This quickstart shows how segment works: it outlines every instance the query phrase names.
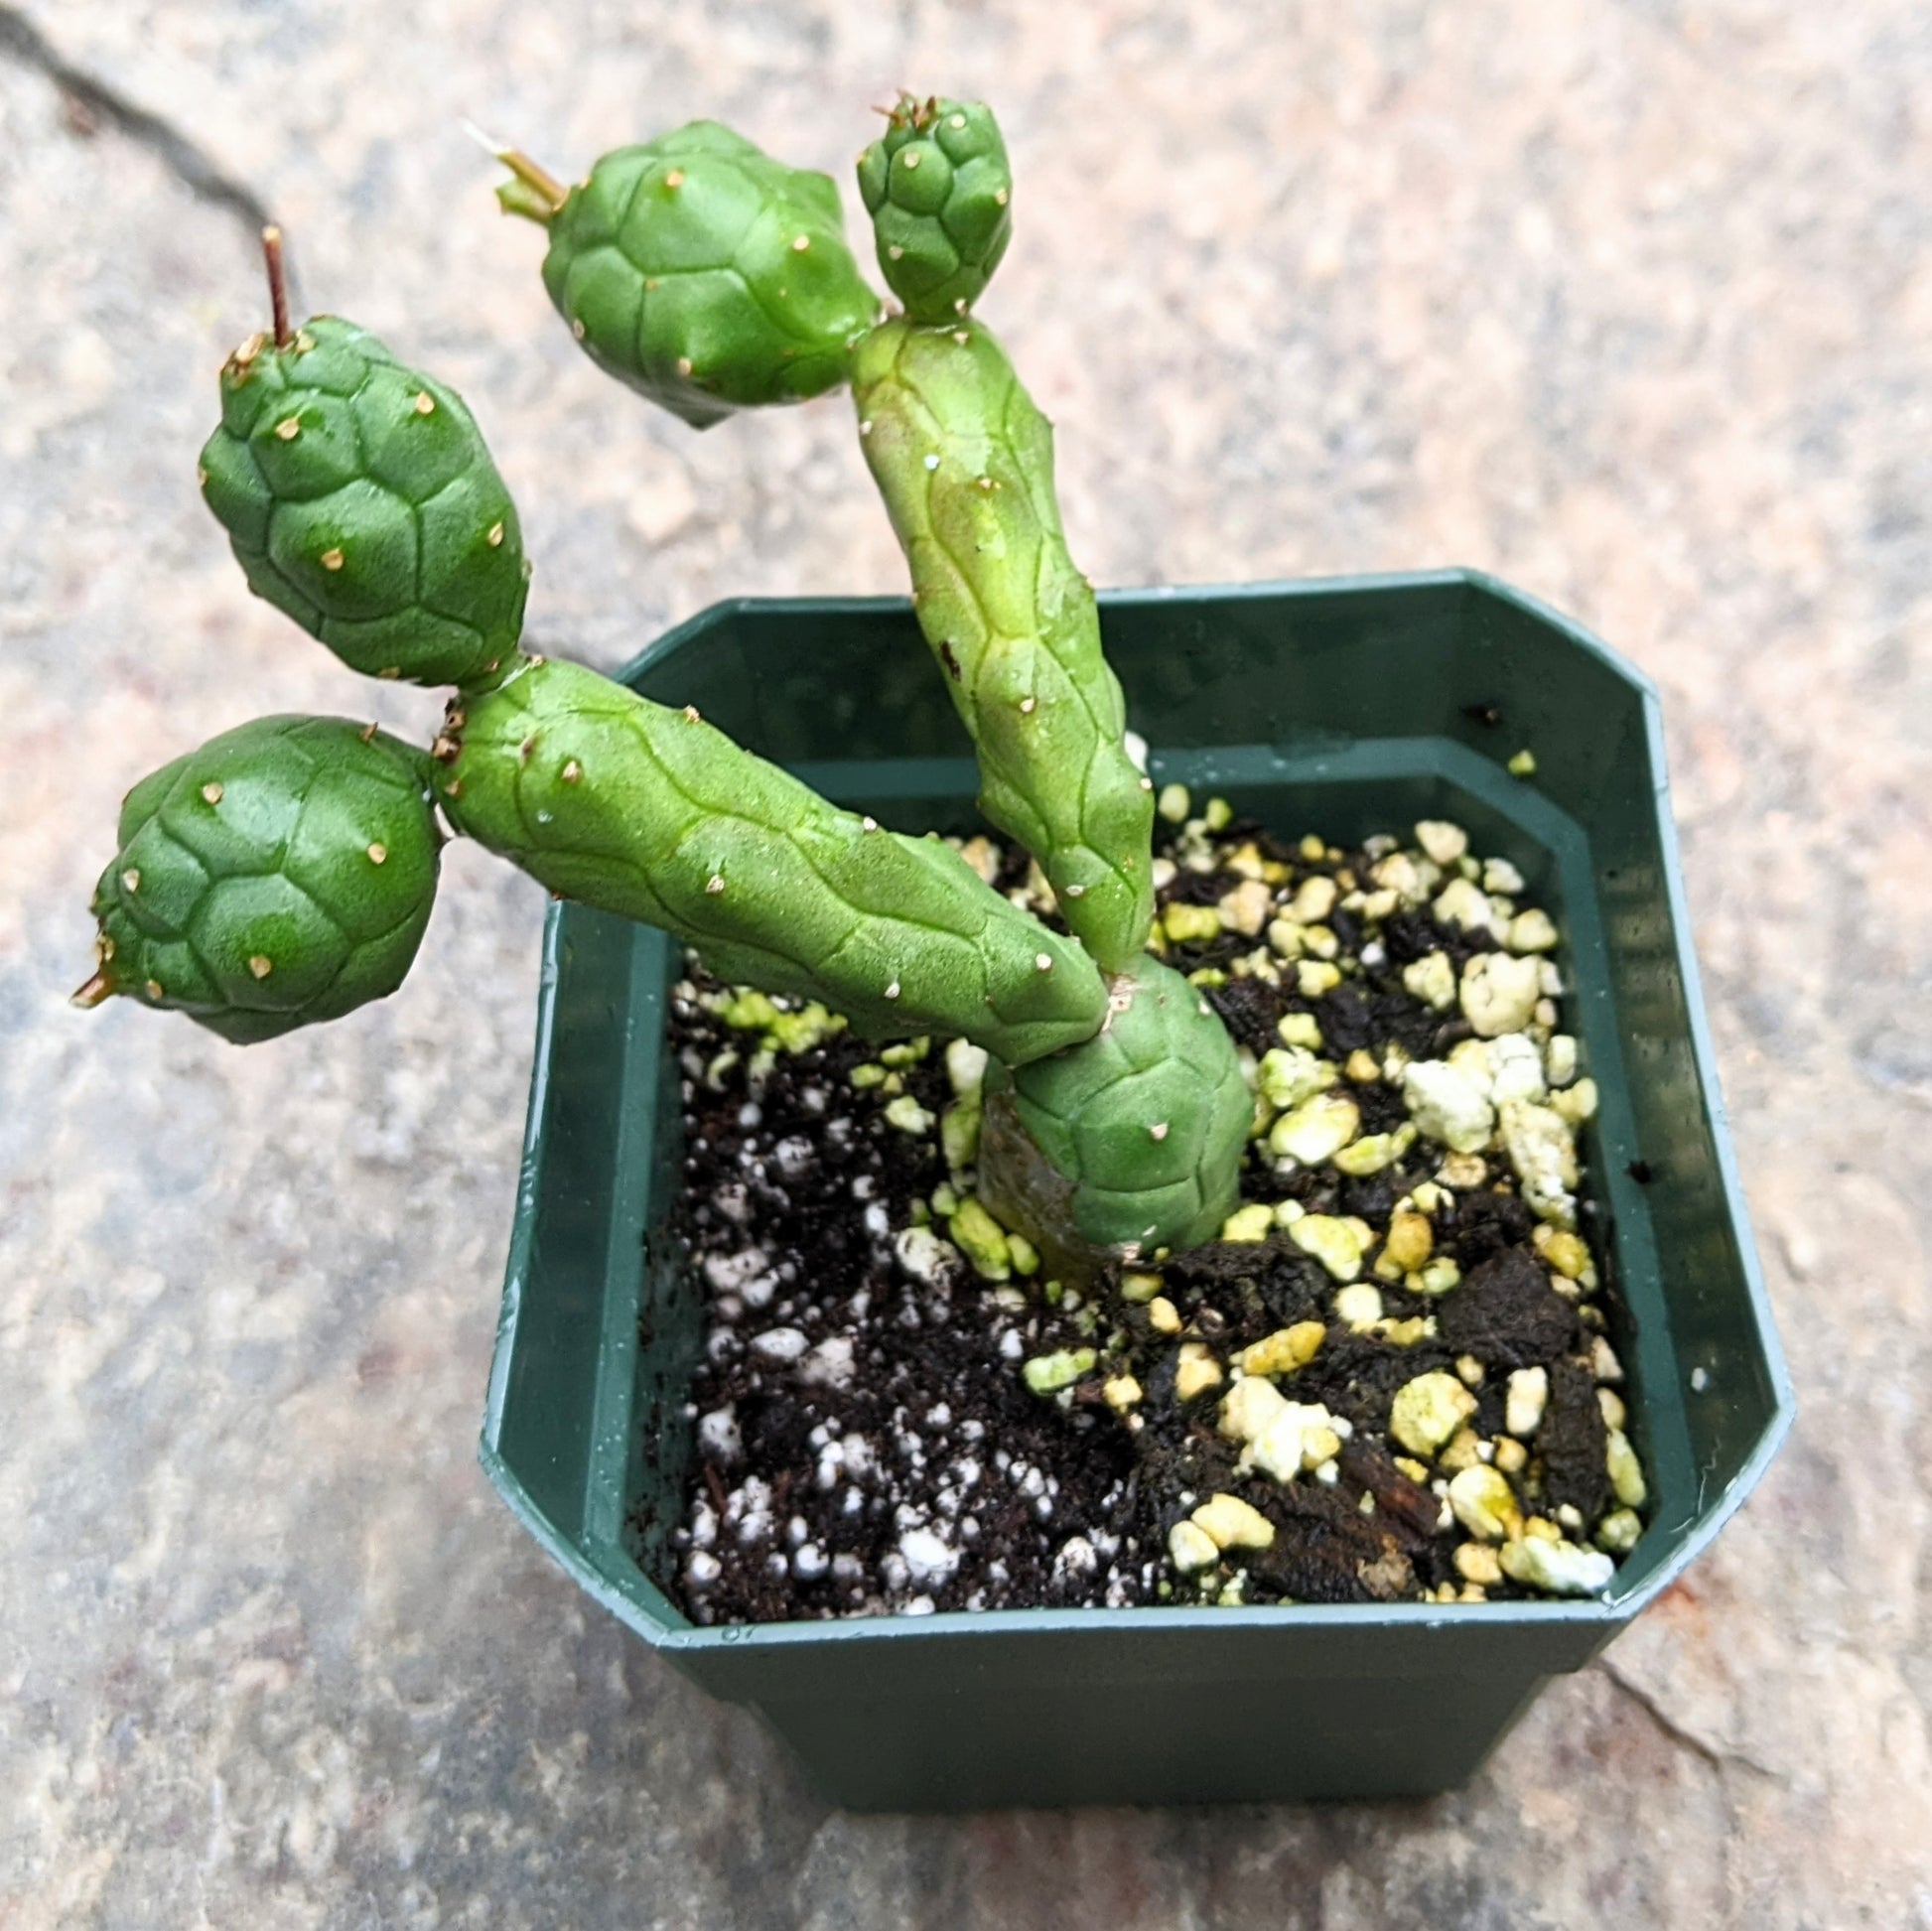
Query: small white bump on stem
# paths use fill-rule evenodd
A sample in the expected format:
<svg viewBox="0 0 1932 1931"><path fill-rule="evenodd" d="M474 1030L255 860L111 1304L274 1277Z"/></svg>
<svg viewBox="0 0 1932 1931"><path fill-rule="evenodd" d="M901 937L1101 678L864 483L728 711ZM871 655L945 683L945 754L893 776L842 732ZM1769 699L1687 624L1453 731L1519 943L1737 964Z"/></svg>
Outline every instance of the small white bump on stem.
<svg viewBox="0 0 1932 1931"><path fill-rule="evenodd" d="M129 867L121 874L121 883L125 891L131 894L138 892L141 882L141 875L138 869Z"/></svg>
<svg viewBox="0 0 1932 1931"><path fill-rule="evenodd" d="M1149 1125L1150 1137L1157 1142L1165 1141L1170 1131L1170 1122L1163 1121Z"/></svg>
<svg viewBox="0 0 1932 1931"><path fill-rule="evenodd" d="M299 435L301 426L298 418L291 416L277 423L274 432L280 440L292 441Z"/></svg>
<svg viewBox="0 0 1932 1931"><path fill-rule="evenodd" d="M895 1001L900 997L900 982L895 978L885 990L885 999Z"/></svg>
<svg viewBox="0 0 1932 1931"><path fill-rule="evenodd" d="M879 828L878 822L869 815L861 817L862 829L866 833L876 832Z"/></svg>
<svg viewBox="0 0 1932 1931"><path fill-rule="evenodd" d="M583 773L583 768L579 760L572 759L566 761L560 772L561 781L568 784L575 784L581 780Z"/></svg>
<svg viewBox="0 0 1932 1931"><path fill-rule="evenodd" d="M261 954L250 955L248 962L250 973L258 980L265 980L273 970L273 962L268 956Z"/></svg>
<svg viewBox="0 0 1932 1931"><path fill-rule="evenodd" d="M1018 708L1023 715L1032 715L1036 707L1036 700L1032 696L1028 696L1020 701Z"/></svg>
<svg viewBox="0 0 1932 1931"><path fill-rule="evenodd" d="M938 454L934 453L926 455L923 459L923 467L929 472L936 472L940 466L940 458Z"/></svg>
<svg viewBox="0 0 1932 1931"><path fill-rule="evenodd" d="M1084 896L1087 888L1081 884L1075 883L1065 886L1063 896L1069 898L1076 899Z"/></svg>
<svg viewBox="0 0 1932 1931"><path fill-rule="evenodd" d="M492 525L486 534L486 541L491 548L499 547L504 539L505 529L503 522L499 521Z"/></svg>
<svg viewBox="0 0 1932 1931"><path fill-rule="evenodd" d="M687 723L695 724L701 722L701 715L696 706L687 704L683 709L681 715Z"/></svg>
<svg viewBox="0 0 1932 1931"><path fill-rule="evenodd" d="M345 560L345 551L340 547L333 547L323 553L319 560L326 571L337 572L344 567Z"/></svg>
<svg viewBox="0 0 1932 1931"><path fill-rule="evenodd" d="M420 391L414 396L413 407L418 415L427 416L435 412L436 404L434 398L426 391Z"/></svg>
<svg viewBox="0 0 1932 1931"><path fill-rule="evenodd" d="M211 780L201 787L201 795L207 804L214 805L219 803L223 795L223 787L220 782Z"/></svg>
<svg viewBox="0 0 1932 1931"><path fill-rule="evenodd" d="M366 849L366 855L370 863L379 866L385 863L388 855L386 846L378 841L368 845Z"/></svg>
<svg viewBox="0 0 1932 1931"><path fill-rule="evenodd" d="M725 889L725 882L722 876L714 874L708 880L705 887L705 892L709 895L715 896L723 893Z"/></svg>
<svg viewBox="0 0 1932 1931"><path fill-rule="evenodd" d="M1053 960L1050 954L1043 952L1036 954L1035 963L1037 970L1043 973L1051 970L1053 966Z"/></svg>

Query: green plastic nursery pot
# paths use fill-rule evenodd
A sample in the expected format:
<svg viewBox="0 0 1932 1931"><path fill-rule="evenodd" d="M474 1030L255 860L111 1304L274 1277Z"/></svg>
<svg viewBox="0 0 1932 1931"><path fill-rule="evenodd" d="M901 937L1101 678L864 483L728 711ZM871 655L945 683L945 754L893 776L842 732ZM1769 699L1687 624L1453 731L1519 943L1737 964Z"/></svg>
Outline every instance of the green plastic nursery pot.
<svg viewBox="0 0 1932 1931"><path fill-rule="evenodd" d="M1701 1004L1668 806L1657 696L1643 677L1586 631L1490 578L1453 572L1103 597L1105 641L1158 778L1216 792L1281 832L1344 841L1442 816L1466 824L1476 849L1510 858L1563 928L1574 992L1566 1013L1602 1100L1584 1142L1623 1331L1615 1333L1654 1499L1647 1530L1600 1598L1549 1602L1002 1611L705 1628L690 1623L661 1589L693 1442L684 1394L701 1346L701 1303L660 1234L680 1172L678 1069L664 1049L665 996L679 953L660 933L574 905L553 905L547 924L528 1134L482 1450L490 1477L531 1532L589 1592L704 1690L758 1711L833 1799L869 1809L1425 1795L1464 1782L1553 1674L1579 1669L1686 1568L1759 1478L1791 1419L1792 1397L1758 1277ZM637 690L704 715L839 800L910 831L974 826L972 755L903 601L740 602L717 607L657 640L624 673ZM1526 749L1534 775L1506 768Z"/></svg>

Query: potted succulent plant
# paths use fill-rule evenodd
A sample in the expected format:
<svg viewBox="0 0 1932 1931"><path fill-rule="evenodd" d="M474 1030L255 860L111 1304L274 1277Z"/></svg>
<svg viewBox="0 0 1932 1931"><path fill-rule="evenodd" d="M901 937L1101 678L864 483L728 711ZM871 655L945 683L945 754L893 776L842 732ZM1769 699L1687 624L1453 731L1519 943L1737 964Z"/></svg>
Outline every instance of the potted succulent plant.
<svg viewBox="0 0 1932 1931"><path fill-rule="evenodd" d="M593 359L693 426L850 385L863 449L911 567L911 603L730 605L659 640L618 680L519 649L528 570L514 507L461 399L344 321L290 322L271 234L272 327L229 356L201 480L251 586L362 672L456 689L427 751L345 720L267 718L222 735L136 785L96 896L99 957L80 1004L125 994L247 1043L344 1013L398 986L427 925L445 824L510 859L553 891L530 1133L483 1453L502 1493L579 1581L701 1684L760 1710L848 1803L915 1805L1431 1791L1463 1778L1550 1673L1579 1666L1689 1559L1755 1479L1790 1408L1739 1208L1681 921L1652 692L1591 638L1473 574L1099 599L1069 558L1054 498L1050 430L974 308L1008 245L1013 180L984 105L902 97L858 172L896 311L886 317L844 239L836 188L704 121L606 156L571 190L512 150L502 203L546 227L545 287ZM934 661L917 683L897 674L916 629Z"/></svg>

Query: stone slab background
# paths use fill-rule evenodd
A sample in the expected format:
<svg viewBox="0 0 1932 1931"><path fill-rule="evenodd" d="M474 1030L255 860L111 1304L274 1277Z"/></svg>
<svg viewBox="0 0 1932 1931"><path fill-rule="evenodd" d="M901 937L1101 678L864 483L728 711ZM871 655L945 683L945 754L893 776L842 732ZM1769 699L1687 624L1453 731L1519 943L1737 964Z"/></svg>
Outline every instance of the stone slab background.
<svg viewBox="0 0 1932 1931"><path fill-rule="evenodd" d="M1932 1181L1932 23L1910 0L1553 0L842 5L815 0L27 0L0 8L0 1927L1159 1927L1932 1926L1931 1306L1924 1228ZM473 1456L527 1076L539 894L457 847L423 960L402 997L327 1031L244 1053L132 1010L67 1011L89 949L83 903L125 784L180 749L260 710L340 710L420 732L438 700L361 683L245 593L194 489L219 355L261 320L251 220L282 217L309 305L348 310L467 392L519 498L536 560L536 633L603 666L724 594L894 590L898 566L838 400L694 436L601 381L553 321L533 274L540 238L497 217L463 113L576 172L597 150L702 112L840 176L898 81L995 98L1020 167L1018 241L987 308L1061 430L1063 492L1075 551L1100 582L1216 580L1462 562L1488 567L1584 618L1663 686L1693 904L1746 1177L1803 1406L1798 1431L1760 1494L1692 1577L1587 1672L1557 1685L1468 1792L1413 1806L856 1820L826 1810L745 1717L710 1707L584 1604L489 1496Z"/></svg>

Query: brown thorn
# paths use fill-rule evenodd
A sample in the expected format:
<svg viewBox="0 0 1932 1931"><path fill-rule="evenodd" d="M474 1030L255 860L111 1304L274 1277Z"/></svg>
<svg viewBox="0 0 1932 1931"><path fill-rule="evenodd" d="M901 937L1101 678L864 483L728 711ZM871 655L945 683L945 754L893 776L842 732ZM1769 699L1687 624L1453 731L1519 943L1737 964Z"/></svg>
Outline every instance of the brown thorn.
<svg viewBox="0 0 1932 1931"><path fill-rule="evenodd" d="M261 242L269 285L274 340L278 348L288 348L293 340L290 324L288 295L282 233L278 225L270 224L262 229Z"/></svg>
<svg viewBox="0 0 1932 1931"><path fill-rule="evenodd" d="M549 204L553 212L562 207L570 191L523 151L501 143L472 120L465 118L462 124L468 134L504 166L521 182Z"/></svg>
<svg viewBox="0 0 1932 1931"><path fill-rule="evenodd" d="M71 995L69 1002L72 1006L84 1010L92 1010L114 994L115 988L103 973L97 972Z"/></svg>
<svg viewBox="0 0 1932 1931"><path fill-rule="evenodd" d="M523 151L511 148L499 151L496 157L517 179L550 204L553 211L562 207L570 191Z"/></svg>

